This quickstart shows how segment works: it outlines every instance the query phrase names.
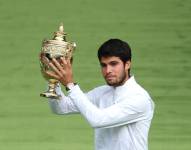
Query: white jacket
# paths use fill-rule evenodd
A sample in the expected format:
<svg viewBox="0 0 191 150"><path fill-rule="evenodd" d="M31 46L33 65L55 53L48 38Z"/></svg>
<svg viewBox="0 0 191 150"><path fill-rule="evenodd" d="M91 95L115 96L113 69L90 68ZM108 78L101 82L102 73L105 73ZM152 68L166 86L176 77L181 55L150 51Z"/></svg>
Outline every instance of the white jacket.
<svg viewBox="0 0 191 150"><path fill-rule="evenodd" d="M134 77L132 77L126 81L124 85L116 87L108 86L103 86L96 88L89 92L84 94L78 85L74 86L68 93L67 98L58 86L57 93L62 95L61 101L52 99L49 100L51 109L56 113L59 114L77 113L80 112L87 120L94 129L95 127L95 149L98 150L148 150L148 134L150 126L154 111L154 104L148 93L135 81Z"/></svg>

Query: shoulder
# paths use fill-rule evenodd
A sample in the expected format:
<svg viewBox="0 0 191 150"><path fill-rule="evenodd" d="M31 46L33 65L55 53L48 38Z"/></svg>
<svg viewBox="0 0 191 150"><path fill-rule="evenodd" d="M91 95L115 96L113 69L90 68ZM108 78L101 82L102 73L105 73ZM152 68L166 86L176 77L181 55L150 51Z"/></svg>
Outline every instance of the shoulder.
<svg viewBox="0 0 191 150"><path fill-rule="evenodd" d="M150 98L150 96L146 89L137 82L134 77L133 77L130 84L129 89L130 93L134 95L141 95L143 97Z"/></svg>
<svg viewBox="0 0 191 150"><path fill-rule="evenodd" d="M141 85L137 83L137 84L134 85L136 89L135 93L137 94L141 94L143 96L148 97L146 98L150 97L150 96L147 90L141 86Z"/></svg>
<svg viewBox="0 0 191 150"><path fill-rule="evenodd" d="M134 83L130 88L131 98L134 100L131 102L136 104L141 108L145 110L146 111L155 109L154 108L154 103L150 95L147 90L144 90L146 89L142 87L139 83L135 82Z"/></svg>

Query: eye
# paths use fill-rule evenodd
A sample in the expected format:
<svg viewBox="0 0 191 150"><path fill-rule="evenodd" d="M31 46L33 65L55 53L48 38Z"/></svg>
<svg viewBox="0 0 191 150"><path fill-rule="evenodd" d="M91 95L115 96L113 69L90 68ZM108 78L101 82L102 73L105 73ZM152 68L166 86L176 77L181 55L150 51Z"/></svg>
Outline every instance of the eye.
<svg viewBox="0 0 191 150"><path fill-rule="evenodd" d="M111 67L112 66L114 66L118 65L118 62L117 61L114 61L110 62Z"/></svg>
<svg viewBox="0 0 191 150"><path fill-rule="evenodd" d="M104 63L100 63L100 65L102 68L106 67L106 64Z"/></svg>

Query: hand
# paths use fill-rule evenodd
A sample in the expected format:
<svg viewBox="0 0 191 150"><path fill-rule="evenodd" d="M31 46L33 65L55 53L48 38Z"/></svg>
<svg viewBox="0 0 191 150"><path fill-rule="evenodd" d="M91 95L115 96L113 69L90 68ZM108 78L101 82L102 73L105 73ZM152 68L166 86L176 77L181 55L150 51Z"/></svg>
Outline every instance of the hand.
<svg viewBox="0 0 191 150"><path fill-rule="evenodd" d="M49 60L45 55L44 53L40 53L39 56L41 71L42 75L45 79L52 78L50 77L46 74L47 67L48 69L49 67L48 63L49 65Z"/></svg>
<svg viewBox="0 0 191 150"><path fill-rule="evenodd" d="M39 56L40 63L42 68L40 69L45 69L43 67L44 65L48 66L49 60L45 55L44 53L40 53Z"/></svg>
<svg viewBox="0 0 191 150"><path fill-rule="evenodd" d="M45 73L49 76L56 79L65 86L69 83L73 83L73 76L72 67L71 63L69 59L66 59L62 57L59 60L59 61L54 58L48 63L49 67L51 67L52 71L46 71Z"/></svg>
<svg viewBox="0 0 191 150"><path fill-rule="evenodd" d="M48 58L46 58L45 54L41 52L39 54L39 58L40 62L44 62L44 61L48 62Z"/></svg>

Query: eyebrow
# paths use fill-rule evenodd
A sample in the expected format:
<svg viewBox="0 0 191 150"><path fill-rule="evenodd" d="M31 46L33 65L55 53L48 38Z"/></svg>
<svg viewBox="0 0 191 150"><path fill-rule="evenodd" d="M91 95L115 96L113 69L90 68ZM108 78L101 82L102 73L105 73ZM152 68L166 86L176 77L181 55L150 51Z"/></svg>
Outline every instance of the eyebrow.
<svg viewBox="0 0 191 150"><path fill-rule="evenodd" d="M117 64L120 62L113 60L115 61L111 61L107 63L101 62L100 61L100 65L104 66L105 65L110 64L108 65Z"/></svg>

